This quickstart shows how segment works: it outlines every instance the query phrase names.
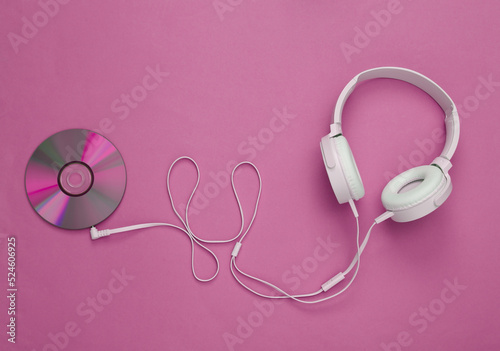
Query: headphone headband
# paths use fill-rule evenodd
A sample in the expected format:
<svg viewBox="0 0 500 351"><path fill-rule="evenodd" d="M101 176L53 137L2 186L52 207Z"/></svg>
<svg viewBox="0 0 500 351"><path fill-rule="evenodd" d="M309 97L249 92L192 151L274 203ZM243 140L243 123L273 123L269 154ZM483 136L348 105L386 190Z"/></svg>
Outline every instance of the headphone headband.
<svg viewBox="0 0 500 351"><path fill-rule="evenodd" d="M440 106L445 113L446 141L440 156L441 160L437 160L436 163L440 163L441 168L449 169L451 164L447 165L454 153L458 144L460 127L459 117L456 106L448 94L438 85L434 81L419 73L408 69L395 67L379 67L362 72L353 78L342 91L337 101L334 112L333 119L331 126L331 135L341 134L341 123L342 111L346 101L358 83L368 80L378 78L390 78L404 81L416 86L431 96Z"/></svg>

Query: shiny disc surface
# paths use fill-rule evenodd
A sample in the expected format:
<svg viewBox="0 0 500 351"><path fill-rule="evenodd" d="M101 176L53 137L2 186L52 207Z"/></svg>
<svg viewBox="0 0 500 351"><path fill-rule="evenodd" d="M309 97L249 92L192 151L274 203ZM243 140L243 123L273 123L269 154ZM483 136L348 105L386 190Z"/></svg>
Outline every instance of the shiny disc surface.
<svg viewBox="0 0 500 351"><path fill-rule="evenodd" d="M43 219L56 226L67 229L81 229L90 227L106 219L118 206L124 194L126 186L126 171L124 162L119 152L111 142L101 135L86 129L68 129L53 135L40 144L31 157L27 165L25 177L25 186L28 199L33 208Z"/></svg>

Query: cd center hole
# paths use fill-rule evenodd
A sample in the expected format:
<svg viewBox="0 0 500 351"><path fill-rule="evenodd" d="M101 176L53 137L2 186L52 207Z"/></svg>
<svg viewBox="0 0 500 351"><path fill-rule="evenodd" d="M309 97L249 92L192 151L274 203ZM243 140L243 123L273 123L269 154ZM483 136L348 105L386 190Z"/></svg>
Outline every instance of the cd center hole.
<svg viewBox="0 0 500 351"><path fill-rule="evenodd" d="M77 188L83 185L84 181L85 181L85 177L82 171L78 170L75 170L69 174L67 180L68 184L72 187Z"/></svg>
<svg viewBox="0 0 500 351"><path fill-rule="evenodd" d="M93 182L93 174L90 168L85 164L81 162L76 161L66 164L60 171L58 178L58 183L61 190L66 194L70 196L80 196L84 194L92 188Z"/></svg>

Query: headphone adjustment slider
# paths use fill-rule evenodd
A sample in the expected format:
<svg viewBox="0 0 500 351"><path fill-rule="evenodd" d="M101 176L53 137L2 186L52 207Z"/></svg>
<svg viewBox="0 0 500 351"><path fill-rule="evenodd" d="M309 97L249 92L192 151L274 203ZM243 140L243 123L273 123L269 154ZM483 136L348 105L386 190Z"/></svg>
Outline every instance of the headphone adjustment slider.
<svg viewBox="0 0 500 351"><path fill-rule="evenodd" d="M444 174L448 174L449 169L452 167L451 161L447 159L442 156L439 156L433 160L431 164L436 166L440 168Z"/></svg>

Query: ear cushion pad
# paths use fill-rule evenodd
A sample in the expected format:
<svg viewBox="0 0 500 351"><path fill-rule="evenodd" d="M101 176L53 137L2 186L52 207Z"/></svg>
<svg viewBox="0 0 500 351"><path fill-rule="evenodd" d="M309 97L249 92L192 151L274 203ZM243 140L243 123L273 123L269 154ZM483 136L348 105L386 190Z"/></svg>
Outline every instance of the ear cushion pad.
<svg viewBox="0 0 500 351"><path fill-rule="evenodd" d="M339 136L332 139L335 141L335 146L337 151L338 159L342 169L351 194L354 200L358 200L364 196L365 192L363 184L357 167L353 156L347 140L344 136Z"/></svg>
<svg viewBox="0 0 500 351"><path fill-rule="evenodd" d="M446 182L444 175L438 167L427 165L413 168L406 171L395 177L387 184L382 193L381 199L385 208L390 211L394 211L403 210L417 205L428 199L442 189ZM422 182L412 189L405 192L399 192L407 185L416 181Z"/></svg>

